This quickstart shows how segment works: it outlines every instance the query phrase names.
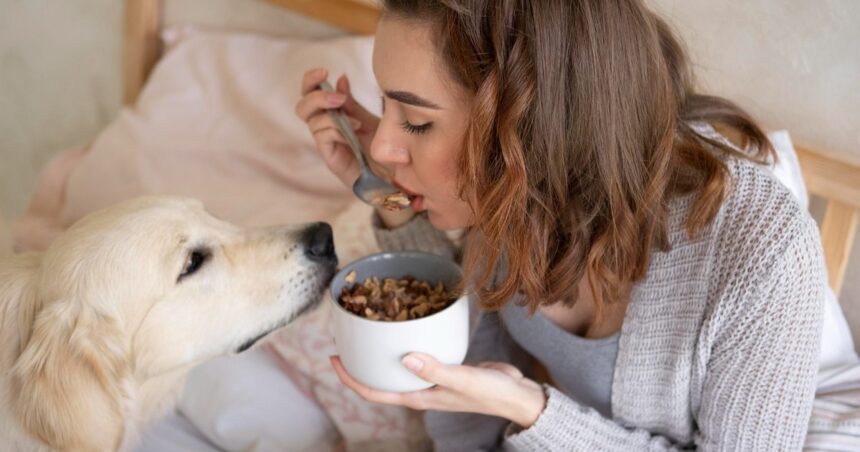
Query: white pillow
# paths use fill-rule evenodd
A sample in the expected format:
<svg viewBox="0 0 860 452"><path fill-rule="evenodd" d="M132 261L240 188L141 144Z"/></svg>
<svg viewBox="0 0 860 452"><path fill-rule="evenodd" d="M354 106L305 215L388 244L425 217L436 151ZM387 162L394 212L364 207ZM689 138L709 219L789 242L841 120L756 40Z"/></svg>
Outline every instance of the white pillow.
<svg viewBox="0 0 860 452"><path fill-rule="evenodd" d="M329 172L315 151L313 140L304 123L295 116L294 107L300 97L301 77L308 68L329 67L332 81L342 73L347 73L358 101L375 111L380 103L370 64L373 40L368 37L349 37L320 41L273 38L247 34L200 32L180 39L158 63L134 108L127 108L97 137L90 152L69 176L62 222L68 225L89 212L127 198L150 193L171 193L199 198L215 214L238 224L253 225L330 219L353 198L347 189Z"/></svg>
<svg viewBox="0 0 860 452"><path fill-rule="evenodd" d="M837 298L829 286L826 290L826 298L823 317L823 332L819 362L819 367L822 372L859 362L850 330ZM774 176L788 188L795 196L803 208L808 210L809 198L803 179L799 162L788 132L784 130L769 134L769 138L777 153L777 162L771 169Z"/></svg>
<svg viewBox="0 0 860 452"><path fill-rule="evenodd" d="M768 136L777 154L777 163L771 167L774 176L788 188L798 201L804 210L808 210L809 206L809 197L806 189L798 159L789 134L787 130L773 131Z"/></svg>
<svg viewBox="0 0 860 452"><path fill-rule="evenodd" d="M211 442L226 451L254 451L305 450L326 451L334 448L330 446L338 443L341 439L335 425L321 408L297 387L265 348L256 348L239 355L223 356L204 363L192 371L178 405L179 411Z"/></svg>

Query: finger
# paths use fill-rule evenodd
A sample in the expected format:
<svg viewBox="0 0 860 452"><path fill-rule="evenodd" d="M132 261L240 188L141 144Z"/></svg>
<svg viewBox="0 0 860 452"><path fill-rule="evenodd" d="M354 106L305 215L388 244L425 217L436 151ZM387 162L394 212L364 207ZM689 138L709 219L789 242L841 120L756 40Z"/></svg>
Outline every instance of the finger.
<svg viewBox="0 0 860 452"><path fill-rule="evenodd" d="M347 114L355 117L368 115L370 114L364 107L359 104L351 94L351 88L346 74L342 74L338 79L336 83L336 91L348 95L347 99L344 103L342 108Z"/></svg>
<svg viewBox="0 0 860 452"><path fill-rule="evenodd" d="M340 108L346 100L346 95L339 93L332 93L320 90L309 93L302 97L296 105L295 112L299 118L306 122L313 114L329 109Z"/></svg>
<svg viewBox="0 0 860 452"><path fill-rule="evenodd" d="M441 386L435 386L425 390L403 393L401 398L405 406L417 410L456 411L464 411L468 409L463 405L464 399L463 395L452 390Z"/></svg>
<svg viewBox="0 0 860 452"><path fill-rule="evenodd" d="M357 163L345 141L338 131L332 129L320 133L315 136L318 152L326 164L333 173L345 180L354 179L348 174L353 172L351 167L357 167Z"/></svg>
<svg viewBox="0 0 860 452"><path fill-rule="evenodd" d="M330 128L318 132L313 135L322 156L327 160L330 160L335 157L335 151L337 150L336 143L340 143L344 145L347 152L350 151L345 147L349 144L338 129Z"/></svg>
<svg viewBox="0 0 860 452"><path fill-rule="evenodd" d="M316 68L308 71L303 75L302 84L302 96L318 89L319 84L328 77L328 71L323 68Z"/></svg>
<svg viewBox="0 0 860 452"><path fill-rule="evenodd" d="M309 128L313 134L324 130L333 128L336 129L337 125L331 116L325 112L322 112L315 114L308 118L307 123ZM353 130L358 130L361 126L361 122L354 118L347 117L348 122L352 126Z"/></svg>
<svg viewBox="0 0 860 452"><path fill-rule="evenodd" d="M516 367L510 364L501 362L482 362L477 365L477 367L494 370L502 372L515 379L519 379L523 378L522 372Z"/></svg>
<svg viewBox="0 0 860 452"><path fill-rule="evenodd" d="M343 105L343 109L347 114L354 113L355 106L357 104L351 95L350 86L346 74L342 74L336 81L336 91L347 95L347 98Z"/></svg>
<svg viewBox="0 0 860 452"><path fill-rule="evenodd" d="M330 360L335 371L341 382L366 400L377 403L381 403L395 405L404 405L403 396L401 393L397 393L381 391L368 387L354 379L346 370L343 366L340 358L336 356L331 356Z"/></svg>
<svg viewBox="0 0 860 452"><path fill-rule="evenodd" d="M428 354L414 352L406 355L402 360L403 365L410 371L426 381L448 388L456 390L469 382L469 369L464 366L452 365L447 365L440 362Z"/></svg>
<svg viewBox="0 0 860 452"><path fill-rule="evenodd" d="M346 74L342 74L338 79L336 83L336 91L346 94L350 94L350 85Z"/></svg>

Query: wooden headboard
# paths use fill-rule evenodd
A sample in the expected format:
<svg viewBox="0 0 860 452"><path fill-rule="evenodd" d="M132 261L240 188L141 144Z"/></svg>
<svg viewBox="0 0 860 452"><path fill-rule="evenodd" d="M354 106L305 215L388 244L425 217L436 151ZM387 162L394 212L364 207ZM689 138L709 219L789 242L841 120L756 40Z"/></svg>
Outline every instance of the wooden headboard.
<svg viewBox="0 0 860 452"><path fill-rule="evenodd" d="M159 33L161 26L162 4L163 0L124 0L123 88L123 100L126 105L133 103L140 91L150 71L160 56L161 48ZM380 15L380 10L375 0L263 0L269 3L340 28L348 32L359 34L373 34Z"/></svg>
<svg viewBox="0 0 860 452"><path fill-rule="evenodd" d="M799 146L797 150L807 188L811 194L824 198L827 204L821 228L821 235L831 288L838 293L841 288L860 217L860 162L849 160L836 154L815 149L811 147ZM161 23L161 0L125 0L124 56L123 60L124 102L129 105L134 102L148 75L160 55L159 31ZM358 34L373 34L380 14L376 0L264 0L270 3Z"/></svg>

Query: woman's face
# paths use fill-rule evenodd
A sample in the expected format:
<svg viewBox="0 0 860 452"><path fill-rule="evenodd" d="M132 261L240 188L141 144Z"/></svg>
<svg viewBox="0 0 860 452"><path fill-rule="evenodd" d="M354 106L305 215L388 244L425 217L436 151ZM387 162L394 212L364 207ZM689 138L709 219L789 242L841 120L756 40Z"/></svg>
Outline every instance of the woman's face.
<svg viewBox="0 0 860 452"><path fill-rule="evenodd" d="M385 17L380 21L376 34L373 56L373 68L377 82L383 92L383 115L371 146L371 157L385 168L398 186L414 198L412 205L417 212L427 211L430 222L438 229L447 230L463 228L472 224L473 217L468 204L457 196L457 165L466 128L471 95L450 77L431 40L431 32L429 26L417 22Z"/></svg>

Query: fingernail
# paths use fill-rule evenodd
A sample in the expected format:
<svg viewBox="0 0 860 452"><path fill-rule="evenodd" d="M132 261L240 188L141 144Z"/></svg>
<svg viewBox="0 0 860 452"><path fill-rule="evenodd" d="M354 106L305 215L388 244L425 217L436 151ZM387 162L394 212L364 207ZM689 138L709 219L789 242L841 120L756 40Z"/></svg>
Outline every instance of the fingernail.
<svg viewBox="0 0 860 452"><path fill-rule="evenodd" d="M354 130L355 129L360 129L361 125L361 122L355 119L350 118L350 123Z"/></svg>
<svg viewBox="0 0 860 452"><path fill-rule="evenodd" d="M413 372L417 372L421 370L424 364L422 360L410 355L406 355L402 360L402 364L408 369Z"/></svg>
<svg viewBox="0 0 860 452"><path fill-rule="evenodd" d="M343 103L346 99L345 95L341 94L329 94L326 98L326 100L328 104L333 106L337 106Z"/></svg>

